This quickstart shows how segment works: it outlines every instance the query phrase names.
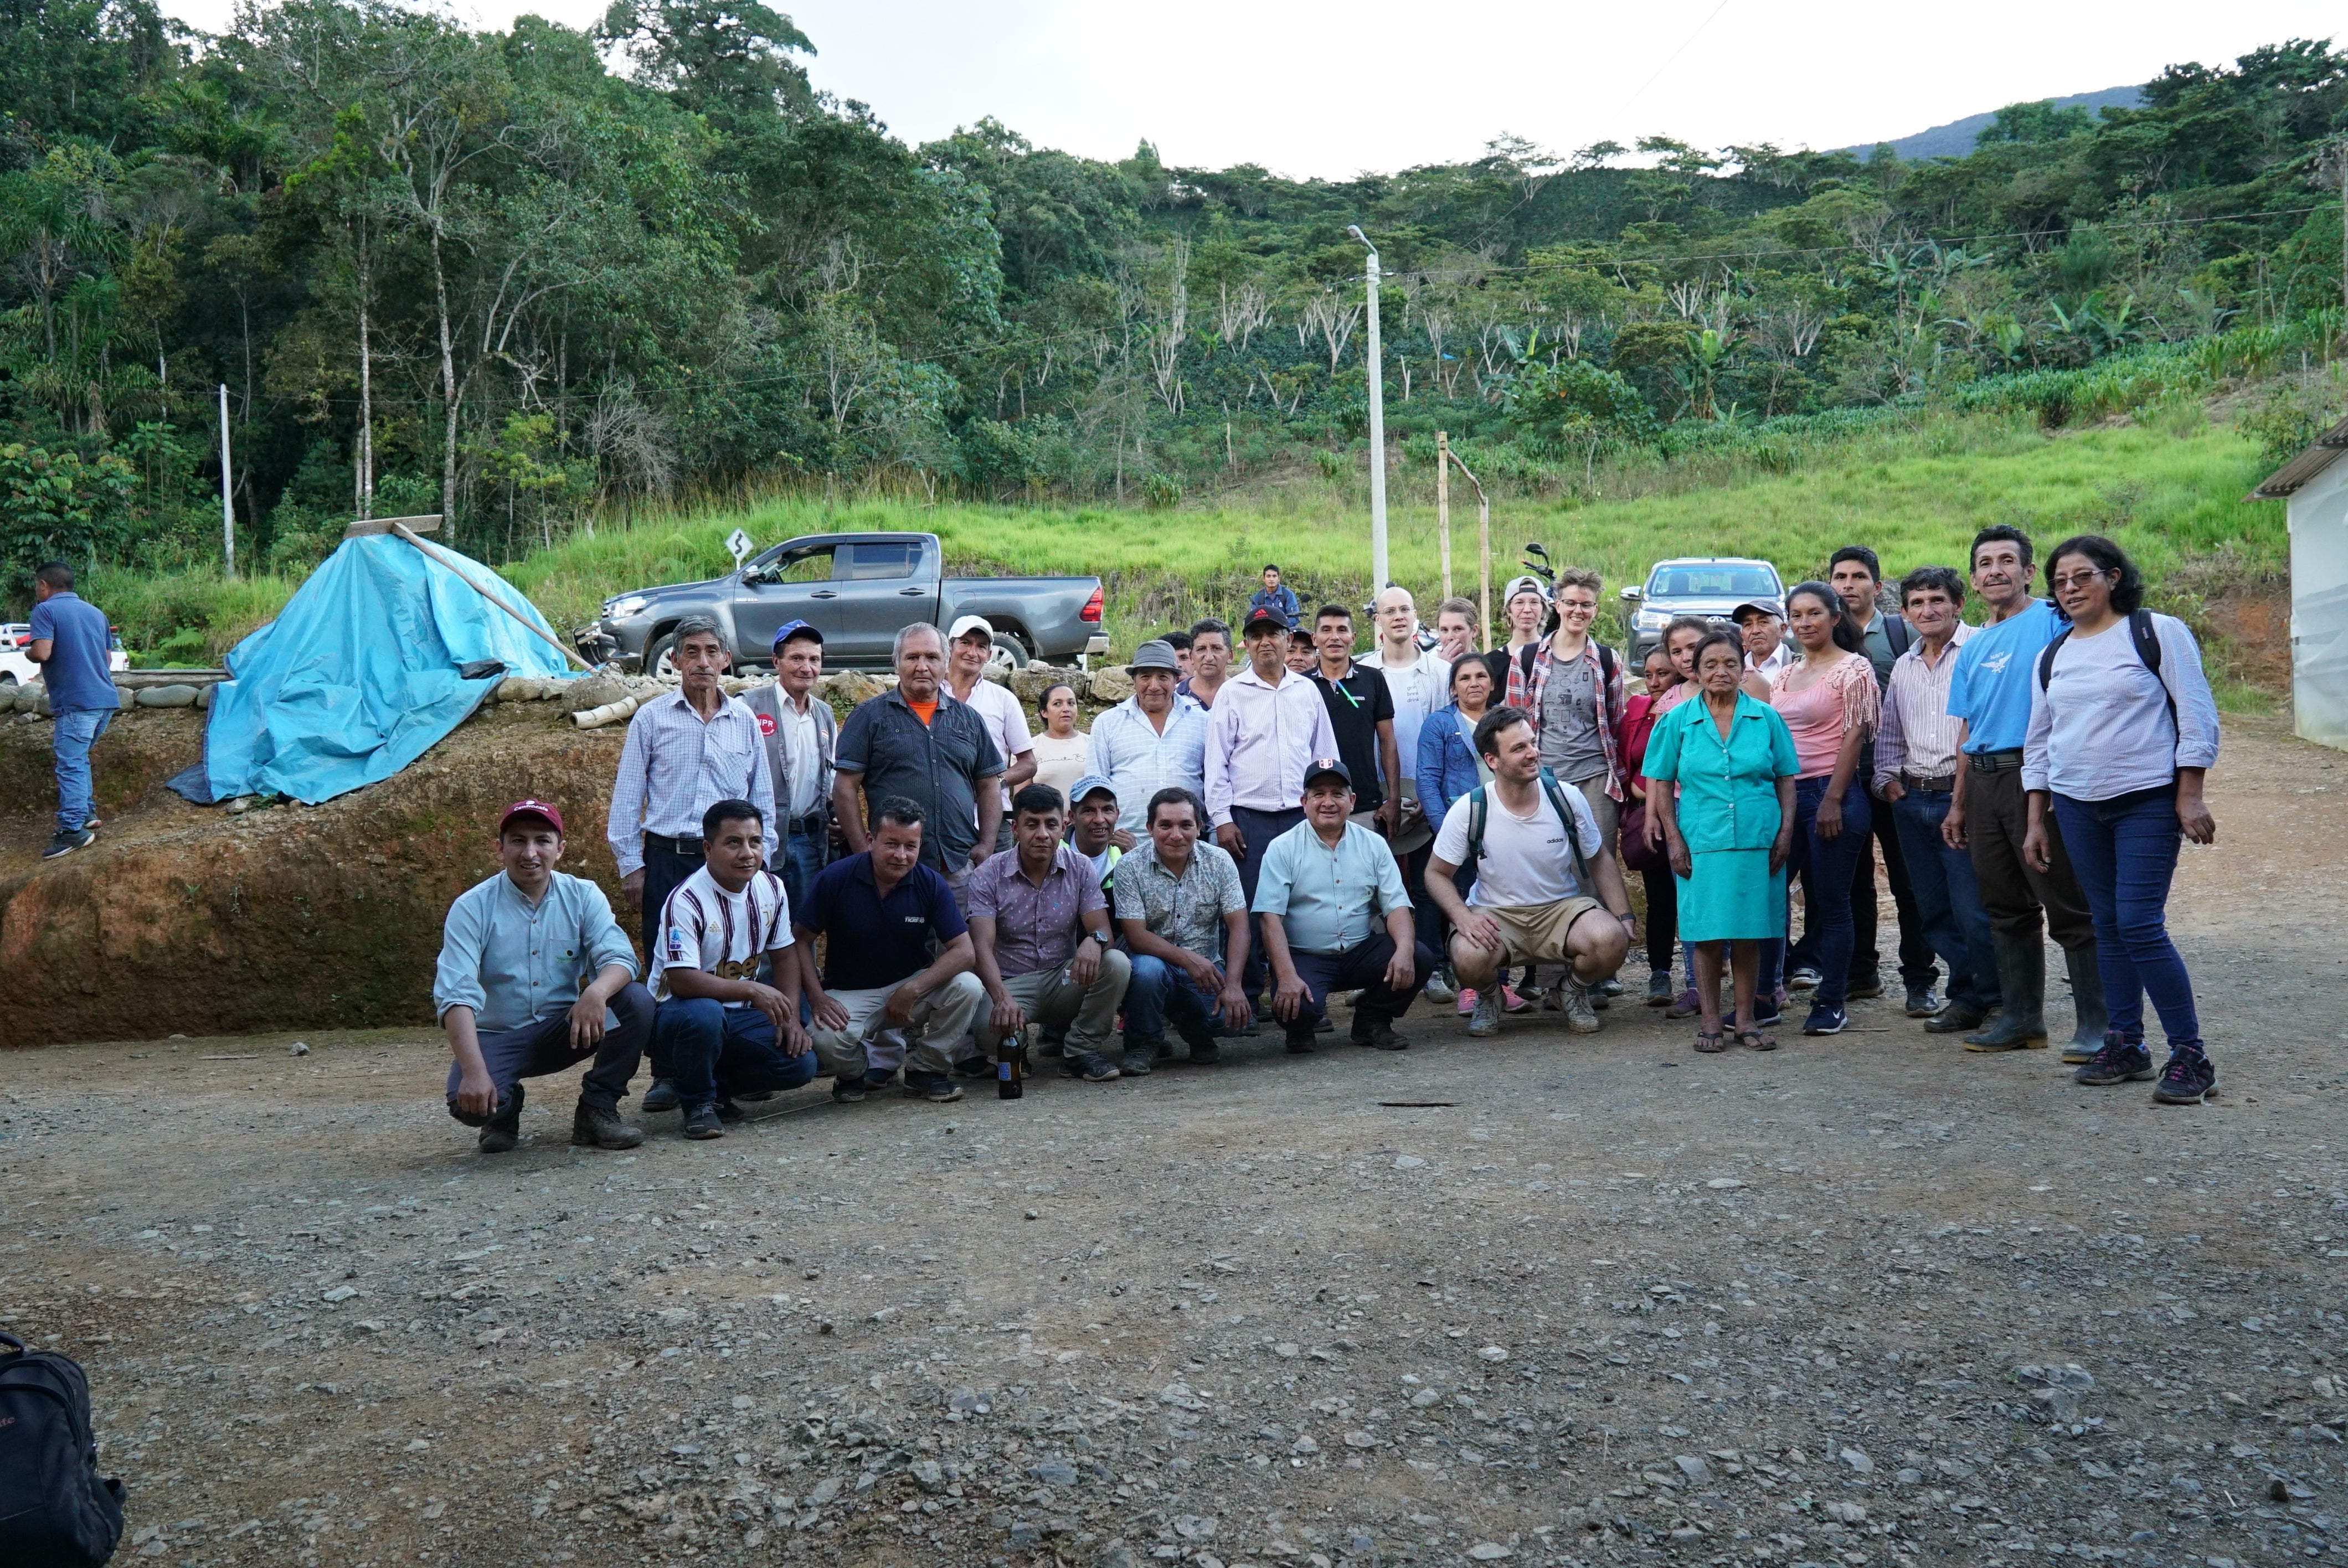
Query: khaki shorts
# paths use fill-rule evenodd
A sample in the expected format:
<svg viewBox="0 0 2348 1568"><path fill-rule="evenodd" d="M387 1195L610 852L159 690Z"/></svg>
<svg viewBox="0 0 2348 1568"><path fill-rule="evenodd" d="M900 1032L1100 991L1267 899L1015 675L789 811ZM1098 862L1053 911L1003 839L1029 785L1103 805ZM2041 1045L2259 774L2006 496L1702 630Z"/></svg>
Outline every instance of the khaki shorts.
<svg viewBox="0 0 2348 1568"><path fill-rule="evenodd" d="M1602 907L1595 897L1575 897L1550 905L1505 907L1473 906L1475 909L1494 920L1500 929L1506 947L1504 965L1568 962L1567 937L1573 923L1586 913Z"/></svg>

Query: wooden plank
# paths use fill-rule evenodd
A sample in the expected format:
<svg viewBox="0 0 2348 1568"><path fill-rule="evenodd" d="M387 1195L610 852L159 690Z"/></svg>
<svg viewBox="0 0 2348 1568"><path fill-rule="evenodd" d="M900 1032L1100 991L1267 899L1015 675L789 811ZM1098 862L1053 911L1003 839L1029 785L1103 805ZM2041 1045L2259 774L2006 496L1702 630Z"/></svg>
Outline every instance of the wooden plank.
<svg viewBox="0 0 2348 1568"><path fill-rule="evenodd" d="M432 514L400 518L359 519L347 524L343 538L347 538L377 536L399 532L403 529L412 533L426 533L438 530L442 520L441 514Z"/></svg>

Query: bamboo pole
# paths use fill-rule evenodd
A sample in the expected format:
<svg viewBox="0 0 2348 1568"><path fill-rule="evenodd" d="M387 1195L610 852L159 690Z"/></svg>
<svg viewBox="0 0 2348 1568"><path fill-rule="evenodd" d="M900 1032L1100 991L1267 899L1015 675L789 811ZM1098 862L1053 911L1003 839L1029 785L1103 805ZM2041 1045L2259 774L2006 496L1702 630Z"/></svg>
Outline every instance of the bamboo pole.
<svg viewBox="0 0 2348 1568"><path fill-rule="evenodd" d="M1447 599L1454 594L1448 490L1449 451L1447 432L1437 431L1437 497L1443 595Z"/></svg>
<svg viewBox="0 0 2348 1568"><path fill-rule="evenodd" d="M592 671L593 667L574 651L566 647L497 595L474 579L459 562L446 552L422 539L402 521L390 520L390 531L449 569L483 598L512 618L517 623L563 655L567 661L582 670Z"/></svg>
<svg viewBox="0 0 2348 1568"><path fill-rule="evenodd" d="M1445 451L1450 461L1476 489L1478 499L1479 528L1479 599L1481 623L1488 637L1493 636L1495 630L1490 609L1491 570L1490 516L1488 497L1480 482L1453 450L1449 451L1446 443ZM1495 646L1505 642L1506 638L1498 638Z"/></svg>

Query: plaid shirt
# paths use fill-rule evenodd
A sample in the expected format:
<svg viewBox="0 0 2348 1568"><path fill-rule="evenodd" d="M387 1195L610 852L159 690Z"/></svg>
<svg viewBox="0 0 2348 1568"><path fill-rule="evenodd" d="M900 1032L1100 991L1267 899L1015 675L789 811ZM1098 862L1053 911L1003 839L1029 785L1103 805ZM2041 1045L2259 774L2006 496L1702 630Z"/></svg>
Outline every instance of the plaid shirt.
<svg viewBox="0 0 2348 1568"><path fill-rule="evenodd" d="M1599 652L1600 644L1594 637L1586 641L1581 657L1593 667L1592 683L1600 693L1601 708L1597 728L1606 768L1606 794L1615 802L1627 798L1616 723L1625 708L1622 668L1617 661L1610 682ZM1541 723L1546 690L1554 664L1551 641L1545 640L1535 647L1530 677L1528 681L1520 655L1509 657L1504 702L1527 712L1537 733Z"/></svg>

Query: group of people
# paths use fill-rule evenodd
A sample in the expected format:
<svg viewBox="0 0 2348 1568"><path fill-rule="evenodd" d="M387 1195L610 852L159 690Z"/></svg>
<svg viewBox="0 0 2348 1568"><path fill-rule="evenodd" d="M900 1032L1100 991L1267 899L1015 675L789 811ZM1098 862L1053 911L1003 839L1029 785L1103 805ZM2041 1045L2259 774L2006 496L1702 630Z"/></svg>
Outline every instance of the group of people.
<svg viewBox="0 0 2348 1568"><path fill-rule="evenodd" d="M1784 600L1671 623L1632 692L1625 669L1592 631L1604 583L1581 568L1508 585L1506 640L1486 651L1473 604L1447 598L1427 637L1409 591L1389 585L1370 606L1367 655L1347 605L1305 610L1271 565L1237 631L1217 618L1142 642L1128 665L1133 692L1081 732L1072 689L1044 691L1033 730L1017 698L984 676L994 632L983 618L904 628L893 647L897 683L838 722L813 689L824 668L820 630L791 621L769 649L777 679L730 698L718 682L736 657L716 622L686 620L672 645L680 684L633 715L612 792L607 836L641 923L644 973L596 885L561 873L562 815L546 801L516 802L498 826L500 871L451 907L435 996L454 1053L448 1102L489 1151L513 1146L525 1080L593 1058L574 1117L574 1143L626 1148L642 1139L617 1109L645 1053L654 1080L644 1110L680 1109L687 1137L718 1137L752 1101L827 1076L842 1102L887 1089L950 1102L965 1079L1025 1071L1032 1033L1066 1075L1095 1082L1146 1074L1176 1049L1213 1062L1222 1040L1278 1028L1289 1051L1309 1052L1348 996L1354 1045L1407 1050L1399 1023L1423 992L1492 1036L1506 1014L1545 1003L1576 1033L1596 1031L1638 931L1623 873L1643 878L1649 1003L1699 1019L1696 1050L1770 1049L1789 990L1812 991L1805 1033L1839 1032L1851 998L1879 995L1874 855L1881 854L1900 918L1898 962L1910 1014L1982 1051L2046 1048L2042 920L2066 954L2076 1017L2064 1056L2090 1085L2152 1078L2141 998L2149 989L2170 1045L2156 1098L2196 1102L2216 1088L2163 908L2180 841L2213 836L2200 783L2217 751L2215 708L2188 630L2143 610L2141 578L2108 539L2066 539L2044 567L2051 600L2031 596L2032 541L2004 526L1982 530L1967 574L1928 565L1906 575L1889 610L1877 557L1854 545ZM1793 881L1804 896L1803 937L1788 944ZM1969 578L1986 620L1962 622Z"/></svg>

